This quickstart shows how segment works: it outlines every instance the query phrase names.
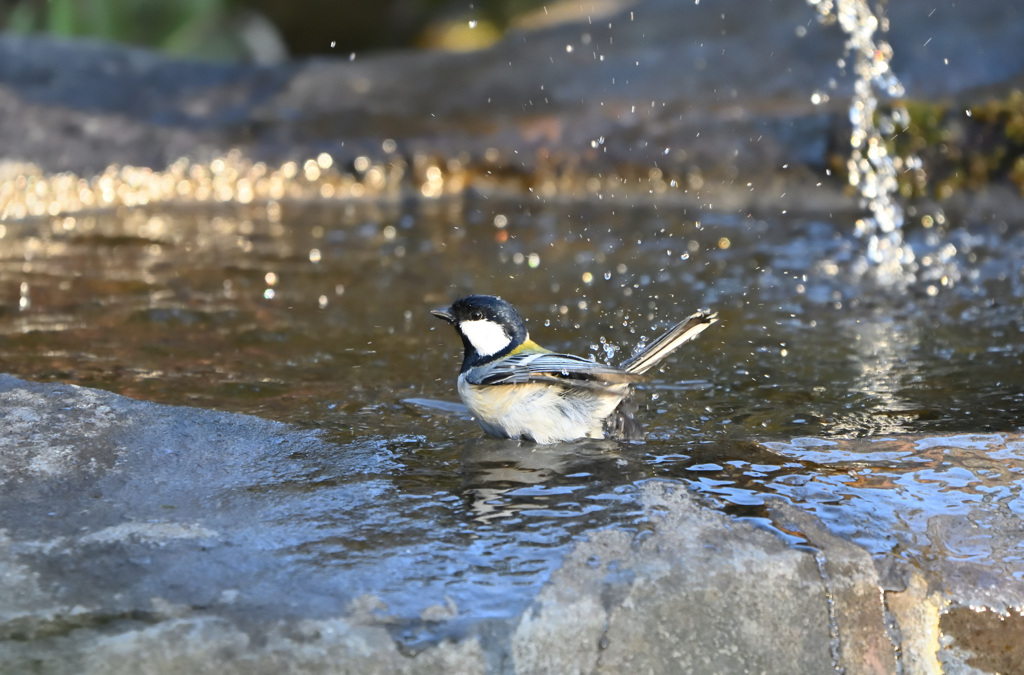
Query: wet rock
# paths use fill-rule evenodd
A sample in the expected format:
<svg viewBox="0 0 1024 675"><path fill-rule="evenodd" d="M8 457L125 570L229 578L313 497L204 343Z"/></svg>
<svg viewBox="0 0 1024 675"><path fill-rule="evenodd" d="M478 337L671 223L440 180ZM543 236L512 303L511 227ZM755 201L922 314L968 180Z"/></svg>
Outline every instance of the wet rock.
<svg viewBox="0 0 1024 675"><path fill-rule="evenodd" d="M819 496L820 508L807 503L799 509L779 503L771 511L782 528L800 533L819 551L827 577L858 589L852 592L877 601L856 603L850 615L840 599L835 602L837 626L850 637L845 644L862 652L861 663L886 650L879 632L869 627L879 625L878 601L892 620L886 629L893 644L899 645L901 667L908 673L968 672L1002 672L1024 635L1017 611L1024 604L1021 559L1016 553L1024 536L1018 512L1023 442L1016 434L965 434L939 437L888 437L853 439L796 439L787 443L766 443L781 455L827 466L860 467L860 478L873 487L900 487L873 490L872 524L847 519L847 510L827 507L830 498ZM864 566L867 552L832 533L842 531L853 540L869 529L887 528L893 536L892 553L874 558L875 572ZM921 496L913 487L918 483L956 484L966 497L943 504L944 489ZM901 549L920 551L914 565L899 559ZM843 615L854 617L854 624L843 628ZM816 518L803 509L816 510Z"/></svg>
<svg viewBox="0 0 1024 675"><path fill-rule="evenodd" d="M814 556L786 547L777 537L744 524L737 524L697 504L680 486L655 482L644 485L642 500L655 528L637 533L609 530L595 533L574 550L522 618L513 637L513 653L518 672L706 672L710 673L759 672L823 673L833 669L828 600Z"/></svg>
<svg viewBox="0 0 1024 675"><path fill-rule="evenodd" d="M259 159L298 159L329 149L344 163L361 154L383 157L381 139L395 139L399 153L480 160L497 152L486 168L530 173L546 162L597 174L625 164L683 174L696 168L720 180L774 176L787 164L790 186L803 166L820 176L852 83L836 69L845 41L837 28L816 25L814 9L803 0L777 0L753 5L739 0L681 5L671 0L649 0L598 21L581 9L578 20L539 30L514 32L492 49L472 54L425 52L360 56L353 61L323 59L272 67L214 65L171 61L137 50L9 36L0 37L0 135L7 159L34 162L48 171L96 172L115 162L163 168L181 155L202 160L236 147ZM998 91L1024 70L1022 8L994 0L937 8L905 2L888 7L896 68L913 96L948 99L976 86ZM831 102L817 107L809 102L814 89L830 92Z"/></svg>
<svg viewBox="0 0 1024 675"><path fill-rule="evenodd" d="M281 538L302 539L301 512L326 499L339 509L343 500L373 499L366 483L355 483L351 492L307 485L269 491L269 482L289 483L289 466L298 455L341 464L346 474L377 473L384 452L336 454L317 434L250 417L158 405L73 386L32 384L5 375L0 378L0 522L0 671L83 672L313 672L327 666L347 672L464 672L619 671L628 666L667 671L682 665L730 671L744 663L808 673L824 672L831 664L826 595L813 556L790 548L771 534L742 525L697 504L680 486L655 482L644 488L641 498L652 524L642 532L598 531L574 550L539 596L507 599L529 608L500 623L477 619L455 638L431 640L412 650L400 647L391 630L416 618L437 626L474 612L439 593L419 617L403 617L371 591L388 581L379 577L368 586L341 571L325 576L312 574ZM272 521L283 515L294 520L280 528Z"/></svg>
<svg viewBox="0 0 1024 675"><path fill-rule="evenodd" d="M810 512L778 501L772 508L773 525L806 543L795 547L773 530L738 521L703 505L678 483L649 480L637 483L635 525L594 529L568 550L544 586L516 585L499 570L478 584L478 594L500 587L508 613L478 612L472 594L451 599L437 569L416 556L417 538L455 538L459 529L424 514L422 535L410 524L411 538L361 570L359 537L318 550L310 543L324 537L318 513L324 510L374 522L416 520L388 506L388 474L401 470L401 457L385 442L334 446L319 433L247 416L165 406L73 386L36 384L0 375L0 672L91 673L211 673L348 672L354 673L733 672L821 673L840 668L849 673L920 672L1004 664L986 653L987 645L1016 645L1019 625L991 619L1018 602L1018 582L943 553L929 570L893 568L830 530ZM929 525L929 535L952 545L972 529L953 518ZM1000 441L1012 453L1020 439L988 435L969 442L988 449ZM1009 548L1021 541L1013 523L1002 523ZM471 537L460 555L473 556L477 542ZM936 448L941 439L918 439L916 444Z"/></svg>
<svg viewBox="0 0 1024 675"><path fill-rule="evenodd" d="M941 644L942 636L939 624L945 602L938 593L930 591L927 582L918 574L913 574L904 590L885 594L886 605L892 613L900 632L901 659L905 673L941 673L942 669L938 657L942 650Z"/></svg>
<svg viewBox="0 0 1024 675"><path fill-rule="evenodd" d="M830 533L816 518L780 501L770 509L776 522L791 531L800 532L812 546L818 550L818 561L830 600L831 620L840 639L837 646L838 662L847 674L895 671L896 665L892 642L887 635L881 594L879 592L880 580L870 555L865 550Z"/></svg>

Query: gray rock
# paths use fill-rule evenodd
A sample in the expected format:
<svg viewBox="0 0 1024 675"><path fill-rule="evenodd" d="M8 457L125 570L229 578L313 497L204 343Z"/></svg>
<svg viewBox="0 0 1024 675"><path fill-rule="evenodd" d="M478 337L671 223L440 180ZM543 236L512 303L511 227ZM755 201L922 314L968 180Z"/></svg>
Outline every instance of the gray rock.
<svg viewBox="0 0 1024 675"><path fill-rule="evenodd" d="M783 164L790 164L790 185L799 166L813 165L817 176L842 119L851 82L836 67L845 39L836 27L819 27L806 0L779 0L753 4L739 0L681 4L672 0L649 0L599 20L581 10L577 21L534 31L514 32L492 49L470 54L426 52L361 55L354 61L322 59L273 67L201 64L164 59L139 50L0 35L0 141L9 160L34 162L47 171L96 172L115 162L163 168L181 155L203 160L236 146L257 159L297 159L330 149L342 163L362 154L381 155L381 139L394 138L401 153L426 152L448 157L483 155L488 148L498 148L503 170L531 171L537 151L606 169L623 162L678 171L694 166L726 176L775 175ZM996 0L935 6L898 2L888 7L895 68L915 98L948 99L979 87L1004 88L1024 70L1022 7ZM828 90L832 80L838 82L829 105L810 104L812 91Z"/></svg>
<svg viewBox="0 0 1024 675"><path fill-rule="evenodd" d="M748 525L734 523L700 505L676 484L654 482L644 485L642 499L655 528L634 534L615 529L597 532L574 550L520 621L513 639L513 652L518 672L690 672L713 673L759 672L825 673L833 670L828 600L814 556L786 547L777 537Z"/></svg>
<svg viewBox="0 0 1024 675"><path fill-rule="evenodd" d="M318 501L360 498L331 488L261 491L261 484L286 472L291 456L307 453L320 462L338 462L348 476L377 473L388 455L379 451L338 456L317 434L250 417L152 404L74 386L33 384L0 375L0 524L0 672L94 673L313 672L518 672L615 671L637 667L663 672L684 668L731 673L743 663L766 670L817 673L832 667L827 600L814 556L789 548L773 535L735 522L698 504L678 485L654 482L640 496L651 523L637 534L615 529L595 532L566 557L560 569L537 596L508 600L528 608L501 622L477 619L456 638L435 640L411 652L393 639L392 629L405 620L356 578L313 575L299 557L282 555L281 538L301 536L300 509L315 509ZM436 593L420 618L438 624L473 612ZM280 527L271 520L284 514L295 521ZM367 482L349 481L354 492L366 492Z"/></svg>
<svg viewBox="0 0 1024 675"><path fill-rule="evenodd" d="M417 551L456 536L461 526L440 524L430 512L408 515L387 499L389 473L401 470L401 459L386 442L336 447L318 433L252 417L154 404L75 386L37 384L0 376L0 673L435 673L648 672L881 673L976 672L975 664L1003 666L990 644L1016 645L1018 626L988 619L1017 604L1020 583L993 568L938 555L933 568L912 571L893 566L829 531L814 515L778 500L771 506L772 522L804 545L705 507L680 483L640 481L635 525L596 528L566 552L543 587L518 586L496 569L478 585L504 589L505 614L478 610L471 592L452 599L444 578ZM307 549L324 527L320 511L340 513L360 529L385 519L409 521L410 537L365 569L346 561L359 555L355 537L336 551ZM937 543L971 535L970 522L931 518L928 535ZM991 540L1010 549L1019 543L1019 523L997 523L984 513L971 515L1005 531ZM970 437L975 446L1017 448L1020 438ZM463 556L479 545L479 534L467 541Z"/></svg>

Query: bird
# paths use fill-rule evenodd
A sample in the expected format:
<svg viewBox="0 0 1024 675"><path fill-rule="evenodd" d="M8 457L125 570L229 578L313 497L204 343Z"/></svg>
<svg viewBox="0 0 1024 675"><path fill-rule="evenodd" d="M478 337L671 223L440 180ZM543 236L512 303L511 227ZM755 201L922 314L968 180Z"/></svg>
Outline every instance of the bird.
<svg viewBox="0 0 1024 675"><path fill-rule="evenodd" d="M448 307L430 311L434 316L452 325L460 336L464 347L464 357L456 385L460 398L485 432L496 437L530 441L540 444L567 442L585 438L631 440L642 439L642 427L633 415L635 406L630 403L634 385L647 379L643 375L682 345L690 341L719 319L717 313L701 310L681 321L617 367L578 356L553 352L540 346L531 339L523 319L511 304L499 297L490 295L471 295L458 299Z"/></svg>

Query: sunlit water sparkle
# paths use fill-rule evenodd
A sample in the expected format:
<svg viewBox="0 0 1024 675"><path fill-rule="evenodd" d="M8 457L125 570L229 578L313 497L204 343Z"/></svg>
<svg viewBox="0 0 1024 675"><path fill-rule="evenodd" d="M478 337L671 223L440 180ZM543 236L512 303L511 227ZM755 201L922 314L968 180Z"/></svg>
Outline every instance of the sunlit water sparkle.
<svg viewBox="0 0 1024 675"><path fill-rule="evenodd" d="M873 276L884 286L904 286L914 281L918 265L913 250L904 240L903 229L905 221L904 210L898 199L898 164L904 168L914 168L915 158L894 158L887 151L885 139L908 125L907 112L901 101L906 91L891 67L892 47L877 35L887 31L887 23L882 14L873 12L867 0L807 0L818 11L820 20L827 23L837 22L847 38L841 67L848 65L854 79L853 94L848 107L851 129L850 144L851 150L847 165L848 179L872 215L856 220L855 231L865 242L864 257L856 262L857 272ZM889 112L879 110L879 99L890 101L892 105Z"/></svg>

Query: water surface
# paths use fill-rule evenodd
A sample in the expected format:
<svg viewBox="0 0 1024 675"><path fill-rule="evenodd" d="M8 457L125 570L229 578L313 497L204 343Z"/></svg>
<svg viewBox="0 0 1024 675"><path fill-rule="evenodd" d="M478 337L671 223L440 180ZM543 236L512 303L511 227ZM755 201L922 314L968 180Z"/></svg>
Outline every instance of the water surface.
<svg viewBox="0 0 1024 675"><path fill-rule="evenodd" d="M474 618L510 615L544 580L572 540L607 525L644 530L636 485L651 478L684 481L719 508L773 528L764 500L775 496L803 506L873 553L925 568L960 521L984 527L1023 516L1024 448L1000 434L1019 431L1024 407L1022 224L950 217L906 232L921 268L910 285L884 289L861 272L863 243L849 234L856 213L689 213L666 204L524 202L476 197L446 201L277 203L249 207L136 209L6 224L0 243L0 369L28 379L77 383L148 400L242 412L319 429L336 445L338 456L282 457L254 472L243 510L265 510L262 535L273 550L326 584L344 569L347 593L372 592L386 601L405 644L459 629ZM667 362L645 389L648 440L637 444L591 442L541 447L485 437L452 403L461 352L456 335L428 312L468 292L500 294L521 309L535 340L553 349L623 360L637 342L701 306L719 311L722 320ZM996 536L962 537L942 552L1024 579L1024 552ZM426 609L426 599L448 596L454 607ZM409 594L413 581L428 590Z"/></svg>

